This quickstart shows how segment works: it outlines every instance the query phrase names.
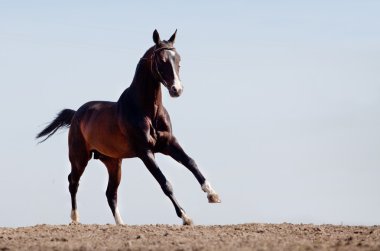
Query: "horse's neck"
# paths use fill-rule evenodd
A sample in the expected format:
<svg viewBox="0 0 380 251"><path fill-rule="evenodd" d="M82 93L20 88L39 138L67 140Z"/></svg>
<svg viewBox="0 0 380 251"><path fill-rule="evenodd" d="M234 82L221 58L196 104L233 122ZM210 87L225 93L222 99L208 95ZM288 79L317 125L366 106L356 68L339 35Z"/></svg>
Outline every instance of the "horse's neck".
<svg viewBox="0 0 380 251"><path fill-rule="evenodd" d="M132 103L135 108L142 112L144 116L148 116L153 119L156 115L158 109L162 104L162 98L161 85L152 75L148 62L144 60L140 60L139 64L138 64L134 78L131 85L128 89L128 93L124 100L128 100L126 105L130 105Z"/></svg>

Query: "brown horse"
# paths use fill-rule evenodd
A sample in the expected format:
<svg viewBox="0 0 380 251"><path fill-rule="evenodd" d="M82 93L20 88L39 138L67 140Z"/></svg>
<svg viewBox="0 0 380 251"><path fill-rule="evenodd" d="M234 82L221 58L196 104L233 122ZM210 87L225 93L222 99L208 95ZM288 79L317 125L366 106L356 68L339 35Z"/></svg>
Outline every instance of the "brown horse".
<svg viewBox="0 0 380 251"><path fill-rule="evenodd" d="M140 158L174 205L177 215L183 220L183 224L188 225L193 223L180 206L175 197L171 185L159 168L155 160L155 153L161 153L170 156L190 170L199 182L203 191L207 193L208 200L211 204L220 202L219 196L212 188L210 184L201 173L193 159L186 154L172 133L172 127L169 115L162 103L161 83L167 88L171 97L179 97L183 90L179 76L179 68L180 56L173 46L177 30L168 41L162 41L156 29L153 34L153 40L155 45L150 48L139 61L132 83L122 94L117 102L93 101L84 104L76 111L69 109L62 110L52 122L42 131L38 134L37 138L46 136L45 140L62 127L70 127L68 136L69 148L69 158L71 165L71 172L68 177L72 205L71 218L73 223L78 223L79 215L77 210L76 197L80 178L91 158L98 159L107 167L109 178L106 194L107 199L117 225L123 223L117 207L117 191L121 178L121 169L122 159L136 157Z"/></svg>

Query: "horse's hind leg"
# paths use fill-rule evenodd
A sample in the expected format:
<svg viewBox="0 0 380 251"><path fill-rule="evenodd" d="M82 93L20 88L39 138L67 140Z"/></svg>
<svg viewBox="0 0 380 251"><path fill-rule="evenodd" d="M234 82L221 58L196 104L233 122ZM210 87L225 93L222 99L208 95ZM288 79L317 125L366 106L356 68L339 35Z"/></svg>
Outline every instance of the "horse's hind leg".
<svg viewBox="0 0 380 251"><path fill-rule="evenodd" d="M119 212L117 205L117 190L121 180L121 166L122 160L120 159L115 159L107 157L101 155L99 158L106 166L108 171L109 177L108 185L107 187L106 194L107 200L117 225L124 224Z"/></svg>
<svg viewBox="0 0 380 251"><path fill-rule="evenodd" d="M72 162L71 165L72 167L71 172L68 177L69 185L69 189L71 196L71 201L72 205L71 216L72 223L79 223L79 214L77 208L76 196L79 185L79 182L80 178L84 171L87 164L87 162Z"/></svg>
<svg viewBox="0 0 380 251"><path fill-rule="evenodd" d="M73 138L70 131L69 142L69 157L71 164L71 172L68 177L69 185L69 189L71 196L71 201L72 205L71 216L72 223L79 223L79 214L77 208L76 196L79 184L80 177L81 177L91 157L91 153L87 151L86 146L85 148L84 140L80 137Z"/></svg>
<svg viewBox="0 0 380 251"><path fill-rule="evenodd" d="M186 215L185 211L181 208L176 199L174 196L172 187L170 183L166 178L157 165L155 161L154 156L152 152L148 152L140 157L148 169L160 185L163 191L169 198L172 202L175 208L177 216L181 218L182 218L184 226L185 225L192 225L192 220Z"/></svg>

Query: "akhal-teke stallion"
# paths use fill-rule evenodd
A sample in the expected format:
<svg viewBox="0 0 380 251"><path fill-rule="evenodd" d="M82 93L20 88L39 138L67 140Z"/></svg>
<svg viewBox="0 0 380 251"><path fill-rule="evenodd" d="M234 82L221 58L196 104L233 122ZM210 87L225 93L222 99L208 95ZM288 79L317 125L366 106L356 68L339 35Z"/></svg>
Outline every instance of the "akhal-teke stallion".
<svg viewBox="0 0 380 251"><path fill-rule="evenodd" d="M161 40L156 29L153 34L154 46L148 49L138 63L132 83L121 95L117 102L99 101L91 101L81 106L77 111L69 109L63 109L48 126L38 134L37 138L45 137L42 142L51 136L60 128L69 127L68 139L69 151L69 158L71 165L71 172L68 177L72 205L71 216L72 223L78 223L79 219L76 198L80 178L91 158L98 159L107 167L109 178L106 193L107 200L115 220L116 224L123 224L117 205L117 192L121 177L121 169L122 159L137 157L141 159L147 168L157 181L165 194L173 203L177 216L182 219L184 225L191 225L192 221L179 204L174 196L172 186L161 171L155 160L155 153L160 153L170 156L191 171L200 184L203 191L207 193L209 203L220 203L218 195L198 168L194 160L185 153L172 132L172 127L169 115L162 102L161 84L167 89L171 97L179 97L184 90L179 77L180 57L174 46L177 31L167 40Z"/></svg>

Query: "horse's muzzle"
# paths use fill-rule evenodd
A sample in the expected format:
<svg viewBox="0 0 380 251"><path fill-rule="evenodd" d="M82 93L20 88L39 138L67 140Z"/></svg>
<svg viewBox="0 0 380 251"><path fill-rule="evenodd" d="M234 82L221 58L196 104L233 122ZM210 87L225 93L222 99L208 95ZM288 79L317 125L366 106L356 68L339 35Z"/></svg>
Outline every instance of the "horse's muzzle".
<svg viewBox="0 0 380 251"><path fill-rule="evenodd" d="M169 93L171 97L178 97L182 94L183 90L183 87L180 85L176 85L178 84L171 86L169 90Z"/></svg>

